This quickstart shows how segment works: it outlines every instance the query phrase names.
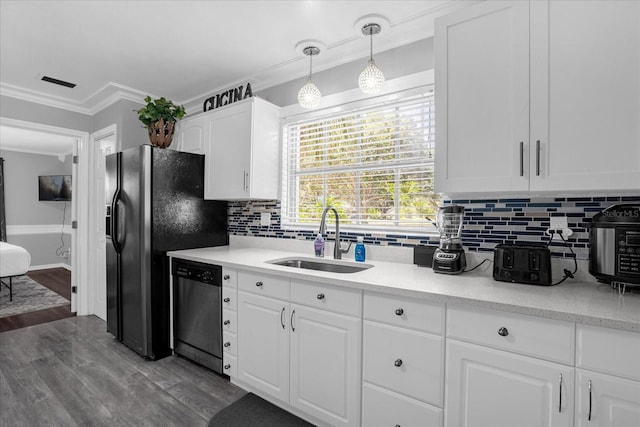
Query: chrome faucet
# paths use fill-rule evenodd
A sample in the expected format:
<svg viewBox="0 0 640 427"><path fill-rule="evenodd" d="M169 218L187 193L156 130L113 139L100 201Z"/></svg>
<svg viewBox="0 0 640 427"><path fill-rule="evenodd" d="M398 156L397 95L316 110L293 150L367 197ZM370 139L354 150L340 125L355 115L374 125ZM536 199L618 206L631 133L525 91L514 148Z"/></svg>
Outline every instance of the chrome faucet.
<svg viewBox="0 0 640 427"><path fill-rule="evenodd" d="M348 252L350 248L352 243L350 241L346 249L342 249L340 241L339 218L337 210L334 207L330 206L325 208L323 212L319 232L321 234L326 234L326 216L328 211L332 210L335 216L336 226L334 252L334 259L341 259L341 255Z"/></svg>

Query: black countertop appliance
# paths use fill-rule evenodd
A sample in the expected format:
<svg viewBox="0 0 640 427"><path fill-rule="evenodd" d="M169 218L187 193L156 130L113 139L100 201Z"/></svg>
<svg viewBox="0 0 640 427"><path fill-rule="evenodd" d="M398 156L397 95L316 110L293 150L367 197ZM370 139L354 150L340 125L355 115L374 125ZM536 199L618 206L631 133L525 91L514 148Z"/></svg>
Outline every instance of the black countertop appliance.
<svg viewBox="0 0 640 427"><path fill-rule="evenodd" d="M620 204L610 206L593 217L590 231L589 272L600 281L608 283L640 286L640 204Z"/></svg>

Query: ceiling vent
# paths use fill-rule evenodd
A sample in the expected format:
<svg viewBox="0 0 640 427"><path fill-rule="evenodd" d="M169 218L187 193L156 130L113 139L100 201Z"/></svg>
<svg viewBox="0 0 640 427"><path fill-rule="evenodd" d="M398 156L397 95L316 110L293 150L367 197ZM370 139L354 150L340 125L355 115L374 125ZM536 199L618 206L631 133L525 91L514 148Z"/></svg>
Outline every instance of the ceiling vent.
<svg viewBox="0 0 640 427"><path fill-rule="evenodd" d="M43 76L41 80L54 84L55 84L71 88L73 88L77 85L74 83L72 83L64 81L47 76Z"/></svg>

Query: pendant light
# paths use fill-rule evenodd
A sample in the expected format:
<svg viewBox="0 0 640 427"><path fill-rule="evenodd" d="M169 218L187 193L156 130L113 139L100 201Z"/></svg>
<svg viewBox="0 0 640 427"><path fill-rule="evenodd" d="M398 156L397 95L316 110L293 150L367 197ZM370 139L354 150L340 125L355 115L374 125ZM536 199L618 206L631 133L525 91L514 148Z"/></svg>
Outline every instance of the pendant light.
<svg viewBox="0 0 640 427"><path fill-rule="evenodd" d="M315 46L308 46L303 49L303 53L309 57L310 62L308 82L299 90L297 99L301 107L308 109L314 108L319 105L321 98L321 94L319 90L312 80L312 57L320 53L320 49Z"/></svg>
<svg viewBox="0 0 640 427"><path fill-rule="evenodd" d="M384 86L385 81L385 77L381 70L377 67L373 58L373 36L381 32L381 25L374 23L370 23L362 26L362 33L370 37L370 58L366 67L361 73L358 80L359 87L363 93L371 95L377 94L381 92Z"/></svg>

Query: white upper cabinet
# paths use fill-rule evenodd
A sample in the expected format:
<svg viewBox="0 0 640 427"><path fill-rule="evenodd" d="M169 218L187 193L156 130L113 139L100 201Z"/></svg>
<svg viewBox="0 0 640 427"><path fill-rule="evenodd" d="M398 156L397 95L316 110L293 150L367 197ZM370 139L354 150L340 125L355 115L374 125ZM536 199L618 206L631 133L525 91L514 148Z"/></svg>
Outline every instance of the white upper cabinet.
<svg viewBox="0 0 640 427"><path fill-rule="evenodd" d="M254 97L212 111L204 115L205 121L205 199L228 200L257 199L277 199L279 184L279 107Z"/></svg>
<svg viewBox="0 0 640 427"><path fill-rule="evenodd" d="M178 131L175 137L174 143L172 147L179 151L194 153L199 154L204 154L205 132L205 118L202 114L197 116L186 118L178 122Z"/></svg>
<svg viewBox="0 0 640 427"><path fill-rule="evenodd" d="M640 186L640 2L579 1L487 2L438 19L436 23L435 48L436 107L438 116L435 191L449 193L533 191L638 190Z"/></svg>
<svg viewBox="0 0 640 427"><path fill-rule="evenodd" d="M528 92L528 2L488 2L436 20L435 47L435 99L437 116L436 137L435 186L437 192L477 192L495 190L528 190L528 180L520 170L520 145L527 143L529 113Z"/></svg>

